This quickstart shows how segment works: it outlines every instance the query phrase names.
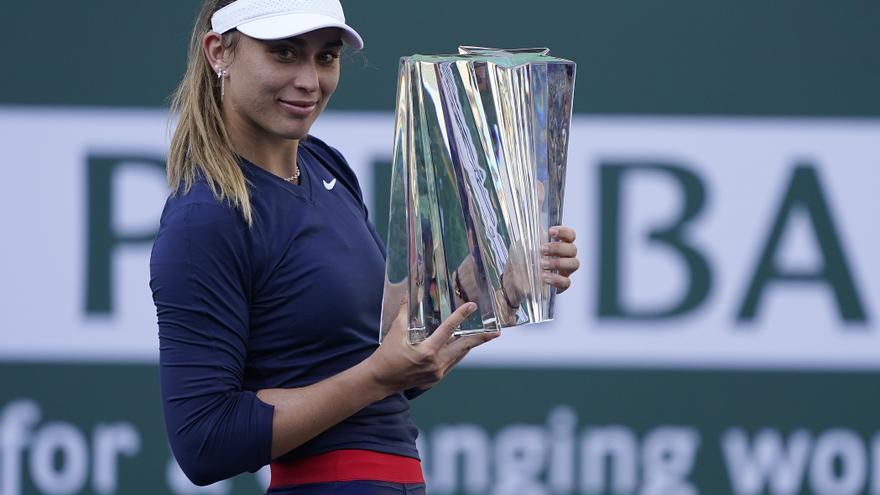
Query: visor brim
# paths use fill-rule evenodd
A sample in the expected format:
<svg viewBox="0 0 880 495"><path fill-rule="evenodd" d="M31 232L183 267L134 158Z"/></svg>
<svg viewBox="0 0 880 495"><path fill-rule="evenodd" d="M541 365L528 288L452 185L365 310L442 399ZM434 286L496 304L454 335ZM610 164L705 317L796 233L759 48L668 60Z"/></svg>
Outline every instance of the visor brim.
<svg viewBox="0 0 880 495"><path fill-rule="evenodd" d="M273 40L289 38L324 28L338 28L341 32L343 42L355 49L362 49L364 45L362 38L354 29L332 17L320 14L302 13L290 13L261 18L241 24L236 28L242 33L253 38L263 40Z"/></svg>

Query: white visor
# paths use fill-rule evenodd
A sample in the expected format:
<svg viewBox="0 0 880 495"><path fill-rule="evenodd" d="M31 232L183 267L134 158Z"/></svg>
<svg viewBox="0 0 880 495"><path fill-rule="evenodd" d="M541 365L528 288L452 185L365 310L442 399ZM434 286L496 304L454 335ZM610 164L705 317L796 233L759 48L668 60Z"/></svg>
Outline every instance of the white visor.
<svg viewBox="0 0 880 495"><path fill-rule="evenodd" d="M357 32L345 23L345 18L339 0L238 0L216 12L212 17L212 30L221 34L236 28L242 33L255 39L270 40L287 38L324 28L337 28L341 31L343 41L354 49L363 49L363 40Z"/></svg>

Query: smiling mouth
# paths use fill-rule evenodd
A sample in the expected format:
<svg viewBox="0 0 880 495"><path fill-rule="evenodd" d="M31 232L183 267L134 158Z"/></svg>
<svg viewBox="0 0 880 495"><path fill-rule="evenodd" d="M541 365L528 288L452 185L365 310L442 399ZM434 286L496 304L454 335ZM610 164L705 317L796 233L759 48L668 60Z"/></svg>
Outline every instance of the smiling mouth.
<svg viewBox="0 0 880 495"><path fill-rule="evenodd" d="M278 100L282 107L290 113L297 116L306 116L312 113L317 107L318 101L294 101L282 100Z"/></svg>

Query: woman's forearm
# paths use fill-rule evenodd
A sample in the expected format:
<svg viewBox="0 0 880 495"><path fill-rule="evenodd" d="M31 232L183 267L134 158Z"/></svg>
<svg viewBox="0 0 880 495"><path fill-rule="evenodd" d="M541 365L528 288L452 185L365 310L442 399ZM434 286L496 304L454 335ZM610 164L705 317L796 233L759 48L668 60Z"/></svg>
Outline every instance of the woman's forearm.
<svg viewBox="0 0 880 495"><path fill-rule="evenodd" d="M256 393L259 399L275 407L272 425L272 460L283 455L356 413L368 405L384 398L394 392L379 382L370 368L369 360L365 360L357 365L341 373L306 387L289 389L265 389Z"/></svg>

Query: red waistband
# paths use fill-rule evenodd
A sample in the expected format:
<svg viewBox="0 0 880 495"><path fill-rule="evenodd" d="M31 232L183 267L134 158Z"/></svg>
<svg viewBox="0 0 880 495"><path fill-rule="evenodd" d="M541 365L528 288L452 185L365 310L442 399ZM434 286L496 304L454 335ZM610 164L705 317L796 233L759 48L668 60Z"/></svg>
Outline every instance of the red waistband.
<svg viewBox="0 0 880 495"><path fill-rule="evenodd" d="M364 450L347 449L334 451L285 462L275 462L271 464L271 479L270 488L276 488L311 483L364 480L400 483L424 483L420 460L408 457Z"/></svg>

